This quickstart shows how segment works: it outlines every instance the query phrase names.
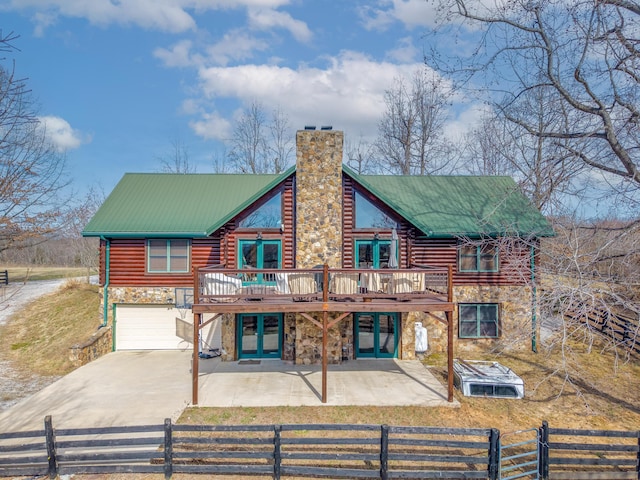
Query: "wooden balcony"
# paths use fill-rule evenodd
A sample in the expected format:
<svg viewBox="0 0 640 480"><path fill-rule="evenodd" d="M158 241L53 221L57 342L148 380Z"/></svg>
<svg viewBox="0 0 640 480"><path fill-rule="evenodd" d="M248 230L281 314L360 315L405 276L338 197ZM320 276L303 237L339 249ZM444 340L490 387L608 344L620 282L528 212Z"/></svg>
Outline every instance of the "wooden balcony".
<svg viewBox="0 0 640 480"><path fill-rule="evenodd" d="M452 268L417 266L407 269L334 269L327 266L317 269L229 269L219 265L197 268L195 278L193 312L198 313L215 312L219 313L232 312L305 312L322 311L345 312L358 311L362 312L373 311L401 312L414 311L452 311Z"/></svg>

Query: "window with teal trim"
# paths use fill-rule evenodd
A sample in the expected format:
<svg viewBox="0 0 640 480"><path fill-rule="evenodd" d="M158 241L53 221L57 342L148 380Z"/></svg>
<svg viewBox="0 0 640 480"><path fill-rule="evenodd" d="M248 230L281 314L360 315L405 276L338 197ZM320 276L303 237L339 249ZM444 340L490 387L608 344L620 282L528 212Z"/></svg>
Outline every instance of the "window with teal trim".
<svg viewBox="0 0 640 480"><path fill-rule="evenodd" d="M495 245L489 244L484 244L480 245L461 245L459 249L459 272L497 272L499 263L498 258L498 251Z"/></svg>
<svg viewBox="0 0 640 480"><path fill-rule="evenodd" d="M356 260L357 268L386 268L388 267L391 248L391 241L378 239L366 240L355 240Z"/></svg>
<svg viewBox="0 0 640 480"><path fill-rule="evenodd" d="M497 338L499 331L499 308L498 304L486 303L480 304L459 304L459 338Z"/></svg>
<svg viewBox="0 0 640 480"><path fill-rule="evenodd" d="M239 241L238 268L247 269L272 269L281 268L281 240L245 239ZM247 274L242 275L245 283L263 283L274 279L268 278L262 274Z"/></svg>
<svg viewBox="0 0 640 480"><path fill-rule="evenodd" d="M190 244L189 240L183 239L149 239L147 242L147 271L150 273L187 273L190 271L189 264L189 250Z"/></svg>

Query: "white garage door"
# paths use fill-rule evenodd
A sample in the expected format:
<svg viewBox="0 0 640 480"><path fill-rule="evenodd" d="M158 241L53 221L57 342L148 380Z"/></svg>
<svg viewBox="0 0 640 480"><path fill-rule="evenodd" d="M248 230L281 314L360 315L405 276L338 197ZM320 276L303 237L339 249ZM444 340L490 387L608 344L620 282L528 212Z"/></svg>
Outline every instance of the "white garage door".
<svg viewBox="0 0 640 480"><path fill-rule="evenodd" d="M193 314L183 309L178 310L172 305L125 305L117 304L116 309L116 350L167 350L192 348L192 328L184 323L193 325ZM202 331L203 350L211 348L221 348L220 319L216 319ZM206 321L214 315L206 315L202 321Z"/></svg>

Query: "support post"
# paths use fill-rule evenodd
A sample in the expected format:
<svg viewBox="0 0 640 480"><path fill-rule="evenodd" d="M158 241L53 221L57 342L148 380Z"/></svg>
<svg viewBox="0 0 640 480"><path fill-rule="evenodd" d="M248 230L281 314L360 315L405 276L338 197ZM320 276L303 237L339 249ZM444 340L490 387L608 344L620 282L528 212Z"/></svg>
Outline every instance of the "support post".
<svg viewBox="0 0 640 480"><path fill-rule="evenodd" d="M328 286L329 280L328 265L325 261L323 268L323 306L322 337L322 403L327 403L327 376L328 362L327 355L328 333Z"/></svg>
<svg viewBox="0 0 640 480"><path fill-rule="evenodd" d="M447 345L447 352L448 374L448 402L453 402L454 398L454 386L453 377L454 371L453 367L454 357L453 326L453 312L449 311L446 311L445 314L447 321L447 336L448 340Z"/></svg>
<svg viewBox="0 0 640 480"><path fill-rule="evenodd" d="M166 418L164 422L164 476L166 480L171 479L173 472L173 454L172 431L172 422L170 418Z"/></svg>
<svg viewBox="0 0 640 480"><path fill-rule="evenodd" d="M539 477L543 480L548 480L549 476L549 429L547 421L543 421L542 425L539 430L539 444L538 448L539 454Z"/></svg>
<svg viewBox="0 0 640 480"><path fill-rule="evenodd" d="M492 428L489 433L489 455L488 476L489 480L498 480L500 477L500 434L498 429Z"/></svg>
<svg viewBox="0 0 640 480"><path fill-rule="evenodd" d="M45 436L46 446L47 450L48 464L48 473L50 478L53 479L57 478L58 474L58 466L56 449L55 442L55 435L52 423L52 417L49 415L44 418Z"/></svg>
<svg viewBox="0 0 640 480"><path fill-rule="evenodd" d="M198 313L194 313L193 332L193 348L192 371L192 405L198 405L198 393L199 385L198 387L199 364L199 339L201 318L202 314Z"/></svg>
<svg viewBox="0 0 640 480"><path fill-rule="evenodd" d="M282 425L274 425L274 463L273 480L279 480L281 476L281 459L282 461L281 452L281 437Z"/></svg>
<svg viewBox="0 0 640 480"><path fill-rule="evenodd" d="M385 424L381 426L381 439L380 462L380 476L381 480L388 480L388 461L389 431L389 426Z"/></svg>

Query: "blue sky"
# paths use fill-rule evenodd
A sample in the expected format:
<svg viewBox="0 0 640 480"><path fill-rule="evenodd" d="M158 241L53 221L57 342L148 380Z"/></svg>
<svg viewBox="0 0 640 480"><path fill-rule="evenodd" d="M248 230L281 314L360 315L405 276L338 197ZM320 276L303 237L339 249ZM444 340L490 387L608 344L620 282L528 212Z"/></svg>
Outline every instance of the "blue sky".
<svg viewBox="0 0 640 480"><path fill-rule="evenodd" d="M330 125L345 132L347 142L374 138L384 106L383 95L396 77L409 76L423 65L424 34L435 19L432 5L424 0L119 0L0 0L0 27L4 34L13 32L21 37L13 43L20 51L8 56L16 62L17 75L29 78L29 84L40 105L39 112L54 143L66 154L75 189L81 192L93 184L109 192L124 173L161 171L161 157L170 154L172 142L178 141L188 149L190 161L202 173L213 171L213 157L223 155L235 119L241 110L258 100L268 112L279 107L289 118L292 136L305 125ZM475 118L473 106L467 104L448 125L455 132Z"/></svg>

